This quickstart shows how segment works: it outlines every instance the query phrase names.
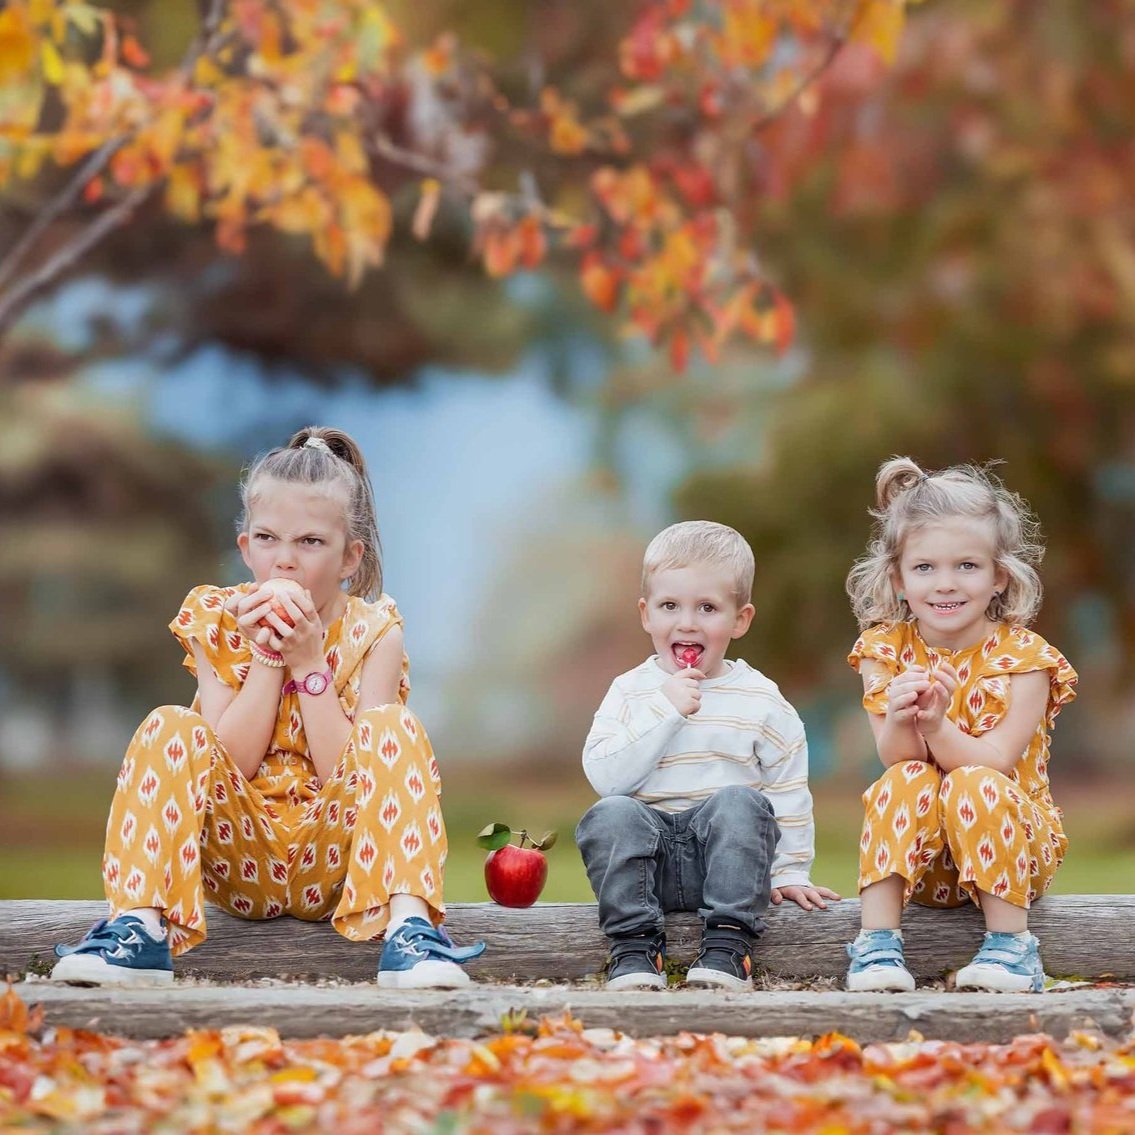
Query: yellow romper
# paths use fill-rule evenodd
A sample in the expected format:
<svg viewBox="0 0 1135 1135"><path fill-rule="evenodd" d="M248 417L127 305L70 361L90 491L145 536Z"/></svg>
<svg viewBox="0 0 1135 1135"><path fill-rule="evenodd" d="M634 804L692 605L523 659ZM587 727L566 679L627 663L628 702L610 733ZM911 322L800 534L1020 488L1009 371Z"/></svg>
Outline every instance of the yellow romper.
<svg viewBox="0 0 1135 1135"><path fill-rule="evenodd" d="M179 954L206 939L203 905L206 898L240 917L266 920L286 913L308 921L329 919L346 938L362 941L377 937L387 925L389 895L405 892L425 899L436 924L443 919L442 882L447 843L440 805L440 775L426 733L406 703L409 664L404 656L399 702L355 714L364 659L390 628L403 623L392 599L384 595L372 603L350 596L343 615L325 630L325 655L339 703L355 726L333 775L321 784L307 750L298 694L283 694L270 747L251 781L239 771L197 708L169 705L154 710L139 727L125 753L109 818L103 864L104 888L113 913L144 906L162 909L169 925L172 953ZM234 587L199 586L189 593L170 628L188 653L182 664L196 675L191 641L200 643L218 680L239 691L254 662L226 601L255 585Z"/></svg>
<svg viewBox="0 0 1135 1135"><path fill-rule="evenodd" d="M912 665L933 669L944 660L956 669L961 683L946 714L965 733L980 737L999 723L1009 708L1011 674L1047 669L1051 683L1047 708L1026 750L1008 776L987 767L965 766L944 774L935 763L912 760L893 765L864 793L865 816L859 855L859 890L896 873L906 880L904 900L935 907L951 907L978 900L979 889L1025 909L1048 888L1067 848L1060 809L1053 803L1047 773L1050 733L1060 708L1074 698L1077 674L1059 652L1039 636L1021 625L998 624L986 640L957 652L926 645L913 621L873 626L860 636L847 660L856 671L865 658L882 664L886 671L864 692L863 705L870 714L885 714L889 680Z"/></svg>

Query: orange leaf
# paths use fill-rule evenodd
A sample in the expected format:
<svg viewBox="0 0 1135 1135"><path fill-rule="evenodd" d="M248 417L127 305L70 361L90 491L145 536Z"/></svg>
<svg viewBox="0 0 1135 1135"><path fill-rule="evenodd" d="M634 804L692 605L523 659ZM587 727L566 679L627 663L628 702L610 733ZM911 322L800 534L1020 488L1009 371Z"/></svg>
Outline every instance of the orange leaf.
<svg viewBox="0 0 1135 1135"><path fill-rule="evenodd" d="M134 37L127 34L123 39L121 45L121 58L131 67L137 69L143 69L149 66L151 58Z"/></svg>
<svg viewBox="0 0 1135 1135"><path fill-rule="evenodd" d="M581 286L588 299L601 310L608 313L614 310L618 299L619 280L615 272L605 265L595 253L585 258L581 274Z"/></svg>
<svg viewBox="0 0 1135 1135"><path fill-rule="evenodd" d="M872 47L886 63L893 63L897 53L904 20L904 0L863 0L857 13L853 27L853 39Z"/></svg>
<svg viewBox="0 0 1135 1135"><path fill-rule="evenodd" d="M516 230L519 262L526 268L532 269L538 266L543 259L546 251L547 243L542 224L536 217L529 215L522 220Z"/></svg>
<svg viewBox="0 0 1135 1135"><path fill-rule="evenodd" d="M688 333L683 328L679 328L672 335L669 346L669 356L672 367L679 373L684 372L688 364L690 349L690 342Z"/></svg>

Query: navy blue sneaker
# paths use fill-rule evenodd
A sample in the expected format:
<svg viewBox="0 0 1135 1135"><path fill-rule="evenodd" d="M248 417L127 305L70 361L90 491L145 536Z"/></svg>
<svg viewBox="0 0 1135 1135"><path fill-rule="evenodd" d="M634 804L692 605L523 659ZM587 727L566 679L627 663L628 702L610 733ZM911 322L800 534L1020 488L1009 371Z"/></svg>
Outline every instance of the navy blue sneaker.
<svg viewBox="0 0 1135 1135"><path fill-rule="evenodd" d="M752 958L753 938L739 926L727 925L706 926L703 932L700 952L686 974L686 983L691 985L714 986L736 991L752 989Z"/></svg>
<svg viewBox="0 0 1135 1135"><path fill-rule="evenodd" d="M1000 932L986 932L980 949L970 964L958 971L955 988L996 992L1043 992L1045 976L1039 953L1039 944L1037 938L1026 931L1019 934Z"/></svg>
<svg viewBox="0 0 1135 1135"><path fill-rule="evenodd" d="M59 958L50 975L50 980L74 984L132 986L166 985L173 981L172 957L167 937L159 941L151 936L141 919L129 914L96 922L77 946L55 946L55 953Z"/></svg>
<svg viewBox="0 0 1135 1135"><path fill-rule="evenodd" d="M425 919L415 916L401 923L392 935L388 935L379 962L377 980L379 987L401 989L455 988L470 984L470 978L457 964L474 959L484 952L485 944L481 941L470 947L457 948L442 927L434 927Z"/></svg>

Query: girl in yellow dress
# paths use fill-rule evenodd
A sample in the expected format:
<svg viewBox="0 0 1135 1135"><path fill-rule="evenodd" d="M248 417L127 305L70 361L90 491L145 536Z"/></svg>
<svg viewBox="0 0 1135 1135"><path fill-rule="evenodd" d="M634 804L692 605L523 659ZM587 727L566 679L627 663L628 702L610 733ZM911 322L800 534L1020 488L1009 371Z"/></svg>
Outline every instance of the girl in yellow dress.
<svg viewBox="0 0 1135 1135"><path fill-rule="evenodd" d="M912 990L915 982L904 962L900 915L907 900L942 908L976 902L988 929L976 957L956 975L958 989L1040 992L1044 981L1037 940L1028 930L1028 907L1049 886L1068 845L1047 778L1050 733L1058 711L1075 696L1076 674L1057 650L1027 628L1040 606L1038 529L1024 502L983 469L963 465L928 475L908 458L894 458L881 466L876 481L875 528L867 551L848 575L848 591L862 632L848 659L864 680L864 703L885 773L864 793L865 816L858 864L863 929L849 948L848 990Z"/></svg>
<svg viewBox="0 0 1135 1135"><path fill-rule="evenodd" d="M401 617L382 587L381 556L370 481L362 454L349 435L329 428L306 428L256 462L241 486L243 512L237 544L253 579L236 587L200 586L190 592L170 627L199 686L191 709L171 704L154 710L139 727L125 754L108 823L102 876L111 912L75 947L57 947L53 980L100 984L151 984L172 981L172 958L205 940L205 899L245 919L269 919L286 913L305 920L329 920L344 937L363 942L385 933L378 984L391 987L454 987L470 980L460 966L485 947L456 948L443 930L443 872L447 848L437 765L424 729L405 703L409 687Z"/></svg>

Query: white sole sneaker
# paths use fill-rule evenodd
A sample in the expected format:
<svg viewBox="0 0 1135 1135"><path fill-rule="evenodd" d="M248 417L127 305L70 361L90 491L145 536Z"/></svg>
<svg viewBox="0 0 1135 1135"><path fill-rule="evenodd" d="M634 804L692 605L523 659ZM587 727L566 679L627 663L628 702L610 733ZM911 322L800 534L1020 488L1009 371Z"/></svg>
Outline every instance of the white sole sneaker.
<svg viewBox="0 0 1135 1135"><path fill-rule="evenodd" d="M1040 988L1036 988L1036 978L1031 975L1013 974L1001 966L984 964L971 964L958 971L954 988L961 990L996 992L1043 992L1043 975L1040 979Z"/></svg>
<svg viewBox="0 0 1135 1135"><path fill-rule="evenodd" d="M647 989L664 989L667 985L667 979L663 974L643 972L639 973L628 973L606 981L605 989L612 991L621 991Z"/></svg>
<svg viewBox="0 0 1135 1135"><path fill-rule="evenodd" d="M89 955L70 955L60 959L52 969L49 980L69 984L139 988L169 986L174 980L173 972L166 970L143 970L110 965L98 956Z"/></svg>
<svg viewBox="0 0 1135 1135"><path fill-rule="evenodd" d="M689 970L685 979L687 985L698 985L711 986L736 991L746 991L753 989L752 979L742 979L730 974L712 969L700 967L694 967Z"/></svg>
<svg viewBox="0 0 1135 1135"><path fill-rule="evenodd" d="M407 970L379 970L377 976L378 987L392 989L453 989L468 986L471 982L470 976L455 963L442 960L429 960L420 962Z"/></svg>
<svg viewBox="0 0 1135 1135"><path fill-rule="evenodd" d="M895 966L874 965L854 973L848 973L845 984L847 990L853 992L912 992L915 988L915 979L909 971Z"/></svg>

